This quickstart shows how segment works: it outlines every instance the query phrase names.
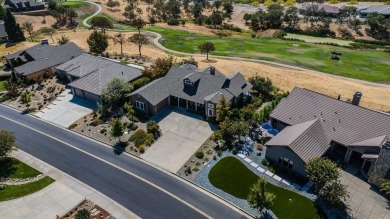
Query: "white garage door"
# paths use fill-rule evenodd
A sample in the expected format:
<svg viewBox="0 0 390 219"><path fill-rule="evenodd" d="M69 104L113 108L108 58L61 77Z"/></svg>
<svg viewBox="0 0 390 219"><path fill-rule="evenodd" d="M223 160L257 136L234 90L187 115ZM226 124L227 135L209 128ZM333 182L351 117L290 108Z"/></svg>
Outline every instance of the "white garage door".
<svg viewBox="0 0 390 219"><path fill-rule="evenodd" d="M82 90L74 88L74 93L75 91L74 95L79 97L84 98L84 95Z"/></svg>

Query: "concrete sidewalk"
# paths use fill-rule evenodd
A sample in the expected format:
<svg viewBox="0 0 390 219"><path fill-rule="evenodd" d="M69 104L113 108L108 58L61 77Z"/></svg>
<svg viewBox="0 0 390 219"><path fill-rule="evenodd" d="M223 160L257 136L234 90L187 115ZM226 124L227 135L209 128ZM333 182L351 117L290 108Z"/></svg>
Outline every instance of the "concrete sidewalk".
<svg viewBox="0 0 390 219"><path fill-rule="evenodd" d="M39 191L24 197L4 202L0 202L0 218L5 219L11 219L23 218L36 219L40 218L45 219L55 219L57 215L62 216L86 198L98 205L109 212L117 219L139 218L138 216L98 191L81 182L65 173L20 150L13 152L14 157L38 170L56 180L55 182Z"/></svg>

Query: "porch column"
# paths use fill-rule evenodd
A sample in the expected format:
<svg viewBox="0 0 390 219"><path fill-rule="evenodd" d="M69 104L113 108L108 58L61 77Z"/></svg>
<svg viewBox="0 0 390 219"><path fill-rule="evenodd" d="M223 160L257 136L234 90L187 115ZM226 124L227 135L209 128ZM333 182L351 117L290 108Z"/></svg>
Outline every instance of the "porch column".
<svg viewBox="0 0 390 219"><path fill-rule="evenodd" d="M365 158L362 165L361 164L361 169L363 169L365 165L367 160Z"/></svg>
<svg viewBox="0 0 390 219"><path fill-rule="evenodd" d="M180 106L180 99L181 98L177 97L178 103L177 107L179 108Z"/></svg>
<svg viewBox="0 0 390 219"><path fill-rule="evenodd" d="M195 110L197 113L197 103L195 103Z"/></svg>
<svg viewBox="0 0 390 219"><path fill-rule="evenodd" d="M349 148L348 147L346 154L344 158L344 163L347 164L348 164L350 157L352 153L352 150Z"/></svg>
<svg viewBox="0 0 390 219"><path fill-rule="evenodd" d="M188 109L188 100L186 100L186 109Z"/></svg>
<svg viewBox="0 0 390 219"><path fill-rule="evenodd" d="M170 101L171 97L169 95L168 100L169 107L171 105Z"/></svg>

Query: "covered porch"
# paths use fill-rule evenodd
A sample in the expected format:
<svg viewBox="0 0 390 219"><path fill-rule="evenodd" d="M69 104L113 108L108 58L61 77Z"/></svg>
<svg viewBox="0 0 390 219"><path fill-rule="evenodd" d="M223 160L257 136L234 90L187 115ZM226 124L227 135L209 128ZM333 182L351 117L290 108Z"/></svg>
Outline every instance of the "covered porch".
<svg viewBox="0 0 390 219"><path fill-rule="evenodd" d="M204 114L204 104L198 103L185 99L173 96L171 96L167 99L169 100L169 105L181 108L185 108L187 111L202 115Z"/></svg>

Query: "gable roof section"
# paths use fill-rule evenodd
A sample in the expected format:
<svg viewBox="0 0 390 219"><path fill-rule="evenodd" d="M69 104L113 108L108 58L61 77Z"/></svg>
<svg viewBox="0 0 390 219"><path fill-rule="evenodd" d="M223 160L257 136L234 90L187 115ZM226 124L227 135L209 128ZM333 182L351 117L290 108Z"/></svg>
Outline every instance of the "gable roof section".
<svg viewBox="0 0 390 219"><path fill-rule="evenodd" d="M315 119L310 121L299 124L293 126L289 126L282 130L281 132L266 143L266 146L280 146L289 147L293 151L305 162L309 161L311 159L316 157L320 157L327 151L330 146L323 129L321 123L319 119Z"/></svg>
<svg viewBox="0 0 390 219"><path fill-rule="evenodd" d="M214 103L218 103L221 95L224 95L228 101L246 91L240 87L249 88L252 86L247 82L239 72L241 76L236 76L232 86L225 86L227 80L230 80L221 74L219 71L215 70L215 75L210 75L210 67L203 69L198 69L192 65L187 64L177 67L172 67L169 71L166 76L155 82L139 89L130 94L131 95L139 94L154 106L166 98L171 95L182 99L186 99L203 105L205 100L210 101ZM195 83L191 86L186 85L183 81L184 79L188 79ZM245 80L240 80L241 77Z"/></svg>
<svg viewBox="0 0 390 219"><path fill-rule="evenodd" d="M365 147L366 146L381 147L384 143L386 141L387 137L386 135L382 135L382 136L375 137L370 139L362 140L364 141L356 142L355 143L348 145L351 146L361 146Z"/></svg>
<svg viewBox="0 0 390 219"><path fill-rule="evenodd" d="M390 115L347 103L316 92L301 88L294 88L292 92L282 101L278 105L271 114L270 117L281 121L289 125L295 125L315 119L319 119L328 139L347 146L351 144L384 135L390 136Z"/></svg>
<svg viewBox="0 0 390 219"><path fill-rule="evenodd" d="M102 91L114 78L118 78L124 80L125 82L129 82L141 76L141 70L137 68L124 65L108 60L97 57L95 57L93 62L101 62L102 66L85 71L85 72L92 71L91 73L84 76L68 84L69 86L89 92L100 96ZM99 66L97 63L94 67ZM73 63L73 60L69 61Z"/></svg>
<svg viewBox="0 0 390 219"><path fill-rule="evenodd" d="M55 46L44 44L39 44L29 48L23 51L8 55L4 56L8 59L15 59L19 58L28 62L20 66L13 68L18 73L24 75L28 75L47 68L55 66L68 61L82 54L83 53L77 45L73 43L66 43L68 44Z"/></svg>

